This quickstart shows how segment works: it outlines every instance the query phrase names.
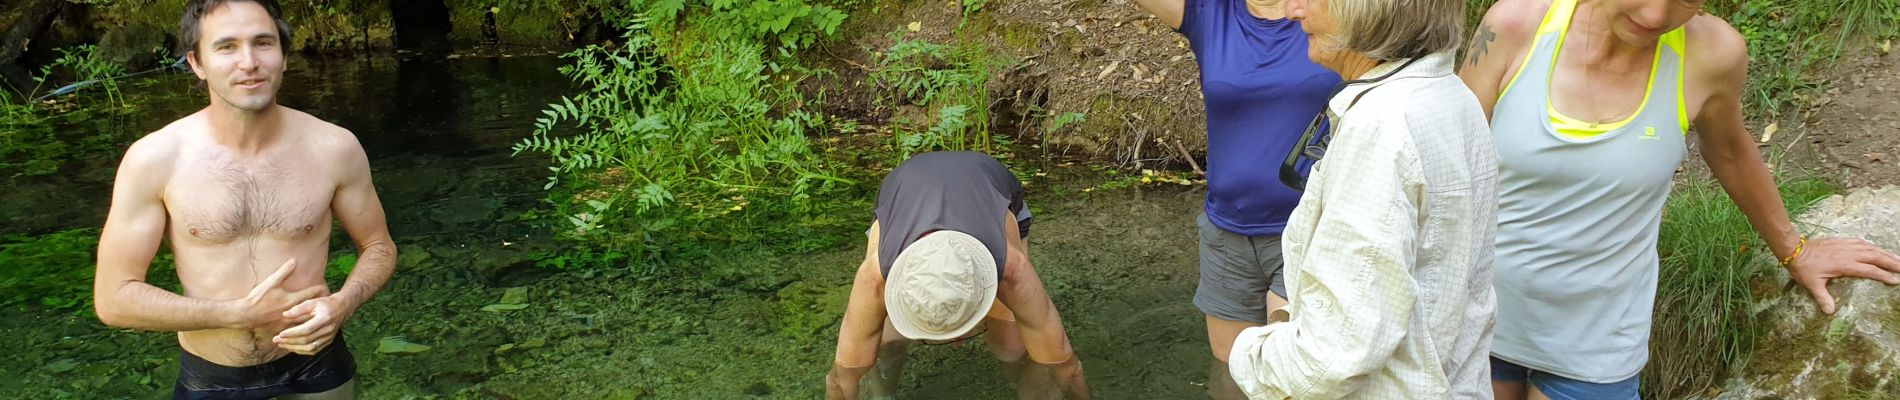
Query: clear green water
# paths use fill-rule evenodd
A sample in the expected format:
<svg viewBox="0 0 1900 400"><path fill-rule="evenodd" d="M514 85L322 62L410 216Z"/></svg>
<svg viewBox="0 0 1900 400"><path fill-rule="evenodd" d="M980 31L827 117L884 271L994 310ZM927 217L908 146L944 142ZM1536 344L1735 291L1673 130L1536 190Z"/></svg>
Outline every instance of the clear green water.
<svg viewBox="0 0 1900 400"><path fill-rule="evenodd" d="M356 132L372 159L375 179L403 257L395 277L347 326L346 336L358 362L363 399L440 398L552 399L557 398L818 398L835 342L836 325L861 244L811 254L747 248L695 257L671 276L638 275L618 270L558 273L534 266L534 259L557 249L541 230L517 218L539 202L546 164L537 158L510 158L508 147L525 135L541 107L571 89L554 56L436 61L356 60L295 62L282 101ZM1098 399L1199 399L1208 357L1200 315L1189 302L1196 279L1193 220L1204 192L1174 186L1081 192L1102 179L1093 173L1050 167L1051 176L1032 182L1030 202L1036 208L1031 257L1055 297ZM0 372L0 398L167 398L177 375L175 338L169 334L111 329L84 315L25 307L0 310ZM204 101L188 75L180 74L128 86L135 112L107 121L91 119L62 121L62 137L94 141L94 150L63 165L59 174L6 181L0 191L5 234L34 235L101 224L118 154L135 137L201 107ZM979 342L913 348L901 398L942 399L1014 398L1000 368ZM432 348L412 355L377 353L378 340L397 336ZM526 288L528 307L517 311L486 312L510 288Z"/></svg>

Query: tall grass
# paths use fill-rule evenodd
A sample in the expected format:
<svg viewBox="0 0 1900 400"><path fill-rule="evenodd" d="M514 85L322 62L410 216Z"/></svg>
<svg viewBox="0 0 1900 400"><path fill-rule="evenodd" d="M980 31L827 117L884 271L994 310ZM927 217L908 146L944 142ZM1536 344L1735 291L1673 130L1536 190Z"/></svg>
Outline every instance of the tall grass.
<svg viewBox="0 0 1900 400"><path fill-rule="evenodd" d="M1900 0L1778 1L1710 0L1705 8L1708 12L1726 19L1743 35L1749 46L1751 72L1743 101L1755 115L1772 115L1787 108L1810 105L1823 82L1819 74L1831 67L1842 55L1851 54L1864 39L1893 37L1900 15Z"/></svg>
<svg viewBox="0 0 1900 400"><path fill-rule="evenodd" d="M1746 365L1763 328L1752 315L1755 287L1779 288L1779 282L1770 282L1775 265L1762 256L1766 246L1744 216L1717 183L1697 177L1677 186L1665 208L1658 247L1662 259L1650 349L1650 362L1644 373L1642 386L1646 398L1678 398L1721 383L1723 378ZM1780 190L1791 214L1799 214L1818 200L1838 192L1835 187L1819 179L1805 178L1782 181Z"/></svg>

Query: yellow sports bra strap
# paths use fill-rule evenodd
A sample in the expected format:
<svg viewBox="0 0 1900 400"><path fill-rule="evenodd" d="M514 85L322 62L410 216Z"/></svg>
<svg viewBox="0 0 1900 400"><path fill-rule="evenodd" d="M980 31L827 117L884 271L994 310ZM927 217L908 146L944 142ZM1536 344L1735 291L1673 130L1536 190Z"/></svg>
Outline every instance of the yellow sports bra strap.
<svg viewBox="0 0 1900 400"><path fill-rule="evenodd" d="M1540 36L1544 34L1563 31L1569 24L1576 7L1577 0L1553 0L1549 10L1539 27L1538 32Z"/></svg>
<svg viewBox="0 0 1900 400"><path fill-rule="evenodd" d="M1686 65L1686 25L1663 34L1660 40L1660 45L1675 54L1678 64L1676 82L1677 86L1676 90L1678 114L1684 134L1690 129L1690 118L1687 111L1686 94L1684 83L1689 72Z"/></svg>

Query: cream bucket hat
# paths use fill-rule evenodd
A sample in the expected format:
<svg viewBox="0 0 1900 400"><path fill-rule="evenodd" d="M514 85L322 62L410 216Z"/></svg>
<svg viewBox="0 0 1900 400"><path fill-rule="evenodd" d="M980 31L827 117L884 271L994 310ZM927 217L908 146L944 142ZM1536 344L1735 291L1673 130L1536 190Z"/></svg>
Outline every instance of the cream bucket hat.
<svg viewBox="0 0 1900 400"><path fill-rule="evenodd" d="M887 275L884 296L889 319L896 330L906 338L926 340L948 340L960 338L974 327L988 312L996 297L998 272L993 256L984 244L973 236L958 231L940 230L926 235L904 248L899 254Z"/></svg>

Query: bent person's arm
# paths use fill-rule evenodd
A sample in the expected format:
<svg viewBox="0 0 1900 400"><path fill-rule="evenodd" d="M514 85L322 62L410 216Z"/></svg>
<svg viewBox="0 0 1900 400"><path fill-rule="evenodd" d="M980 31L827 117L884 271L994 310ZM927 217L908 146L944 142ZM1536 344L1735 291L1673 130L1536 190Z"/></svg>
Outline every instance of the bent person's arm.
<svg viewBox="0 0 1900 400"><path fill-rule="evenodd" d="M882 338L886 310L882 298L883 279L875 257L876 246L875 235L871 235L866 257L856 271L851 291L842 320L833 365L825 380L826 398L834 400L854 399L858 397L860 380L877 362L877 347ZM872 233L877 229L874 224Z"/></svg>
<svg viewBox="0 0 1900 400"><path fill-rule="evenodd" d="M1092 399L1081 364L1076 357L1058 312L1034 268L1023 253L1012 249L1006 256L1005 279L999 283L998 299L1015 314L1029 359L1041 367L1049 369L1065 399ZM1022 238L1010 235L1010 242L1021 248Z"/></svg>
<svg viewBox="0 0 1900 400"><path fill-rule="evenodd" d="M1300 273L1288 279L1290 321L1245 329L1236 339L1229 357L1231 374L1244 393L1254 399L1333 399L1353 396L1369 374L1383 368L1407 332L1416 299L1416 284L1411 275L1418 209L1409 199L1413 180L1406 173L1417 170L1415 157L1403 148L1405 142L1363 131L1339 134L1323 164L1316 191L1305 195L1319 197L1324 206L1305 251L1287 262Z"/></svg>

